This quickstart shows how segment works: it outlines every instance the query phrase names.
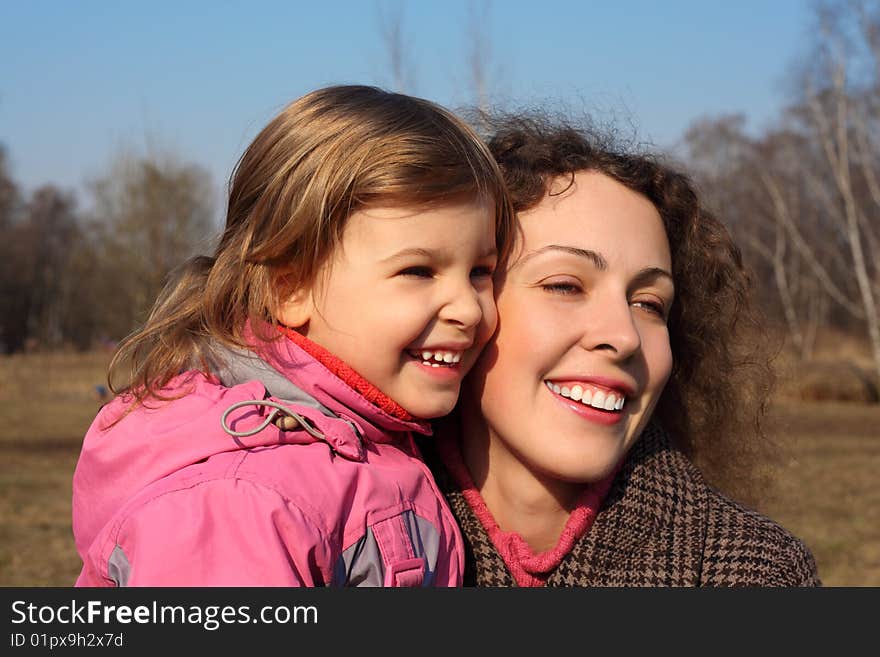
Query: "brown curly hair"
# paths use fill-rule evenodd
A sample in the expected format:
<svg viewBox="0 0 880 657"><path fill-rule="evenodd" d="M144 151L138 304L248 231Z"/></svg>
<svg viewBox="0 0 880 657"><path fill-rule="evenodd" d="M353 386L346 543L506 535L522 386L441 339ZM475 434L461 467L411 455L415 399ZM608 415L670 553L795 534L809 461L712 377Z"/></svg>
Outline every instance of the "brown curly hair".
<svg viewBox="0 0 880 657"><path fill-rule="evenodd" d="M668 321L670 340L674 361L673 371L654 414L672 437L675 444L701 468L709 482L745 503L756 505L768 482L767 441L761 427L772 380L769 359L764 350L760 317L750 301L751 281L738 249L724 225L702 206L694 186L687 176L662 163L659 156L613 147L612 136L537 114L493 117L489 147L501 168L517 213L535 207L548 193L552 182L586 170L602 173L652 201L662 218L670 246L676 297Z"/></svg>

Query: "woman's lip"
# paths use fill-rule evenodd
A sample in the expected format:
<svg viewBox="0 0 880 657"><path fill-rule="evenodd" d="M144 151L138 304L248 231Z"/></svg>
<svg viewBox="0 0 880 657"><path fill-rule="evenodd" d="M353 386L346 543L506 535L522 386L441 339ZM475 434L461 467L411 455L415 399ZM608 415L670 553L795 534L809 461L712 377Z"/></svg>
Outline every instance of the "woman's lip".
<svg viewBox="0 0 880 657"><path fill-rule="evenodd" d="M548 388L547 391L556 401L583 418L596 423L609 426L617 424L623 419L625 410L617 411L609 411L597 409L591 406L585 405L562 396L554 392Z"/></svg>
<svg viewBox="0 0 880 657"><path fill-rule="evenodd" d="M580 384L585 384L600 388L603 388L610 392L629 398L635 396L636 392L636 388L632 385L626 382L608 377L594 376L575 376L573 377L557 377L547 378L544 380L556 385L570 387Z"/></svg>

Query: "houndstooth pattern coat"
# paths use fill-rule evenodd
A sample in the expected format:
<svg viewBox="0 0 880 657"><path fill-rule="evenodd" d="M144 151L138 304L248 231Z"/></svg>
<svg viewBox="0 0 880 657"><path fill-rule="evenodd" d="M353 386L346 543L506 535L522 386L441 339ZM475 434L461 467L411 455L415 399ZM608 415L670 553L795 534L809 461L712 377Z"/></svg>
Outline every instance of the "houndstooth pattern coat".
<svg viewBox="0 0 880 657"><path fill-rule="evenodd" d="M711 586L821 586L814 559L807 547L775 522L732 501L709 487L693 464L672 446L664 431L652 423L631 450L591 528L550 576L547 586L680 587ZM466 545L465 586L508 587L517 585L483 528L440 459L429 438L421 448L462 529Z"/></svg>

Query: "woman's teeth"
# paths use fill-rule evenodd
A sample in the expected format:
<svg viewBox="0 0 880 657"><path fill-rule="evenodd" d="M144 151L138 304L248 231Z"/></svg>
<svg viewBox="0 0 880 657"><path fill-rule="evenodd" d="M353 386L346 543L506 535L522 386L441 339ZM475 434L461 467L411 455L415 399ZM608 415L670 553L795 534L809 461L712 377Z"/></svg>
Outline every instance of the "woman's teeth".
<svg viewBox="0 0 880 657"><path fill-rule="evenodd" d="M423 365L435 367L450 366L459 363L462 357L462 352L436 351L430 351L425 350L417 352L410 352L415 358L421 358Z"/></svg>
<svg viewBox="0 0 880 657"><path fill-rule="evenodd" d="M564 397L601 410L614 411L621 411L625 402L625 397L601 390L588 388L580 385L568 386L561 386L546 380L546 385L551 391Z"/></svg>

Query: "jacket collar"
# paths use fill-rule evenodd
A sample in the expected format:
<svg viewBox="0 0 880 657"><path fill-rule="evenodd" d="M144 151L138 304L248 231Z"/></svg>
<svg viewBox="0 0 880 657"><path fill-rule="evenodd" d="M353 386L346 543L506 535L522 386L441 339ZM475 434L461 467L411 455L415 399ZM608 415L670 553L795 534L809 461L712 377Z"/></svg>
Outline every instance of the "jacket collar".
<svg viewBox="0 0 880 657"><path fill-rule="evenodd" d="M401 419L378 406L332 372L314 356L285 336L269 341L261 340L249 325L244 332L251 349L238 349L216 344L211 345L210 369L224 386L232 386L248 380L258 380L265 386L269 395L289 403L313 408L323 416L345 420L354 428L358 436L377 443L391 442L411 432L430 435L433 430L428 422Z"/></svg>
<svg viewBox="0 0 880 657"><path fill-rule="evenodd" d="M631 450L605 501L604 505L591 530L560 566L554 578L558 582L569 580L615 586L643 586L647 584L671 586L696 586L699 582L706 537L708 514L708 490L698 470L671 442L670 437L656 422L651 422Z"/></svg>

